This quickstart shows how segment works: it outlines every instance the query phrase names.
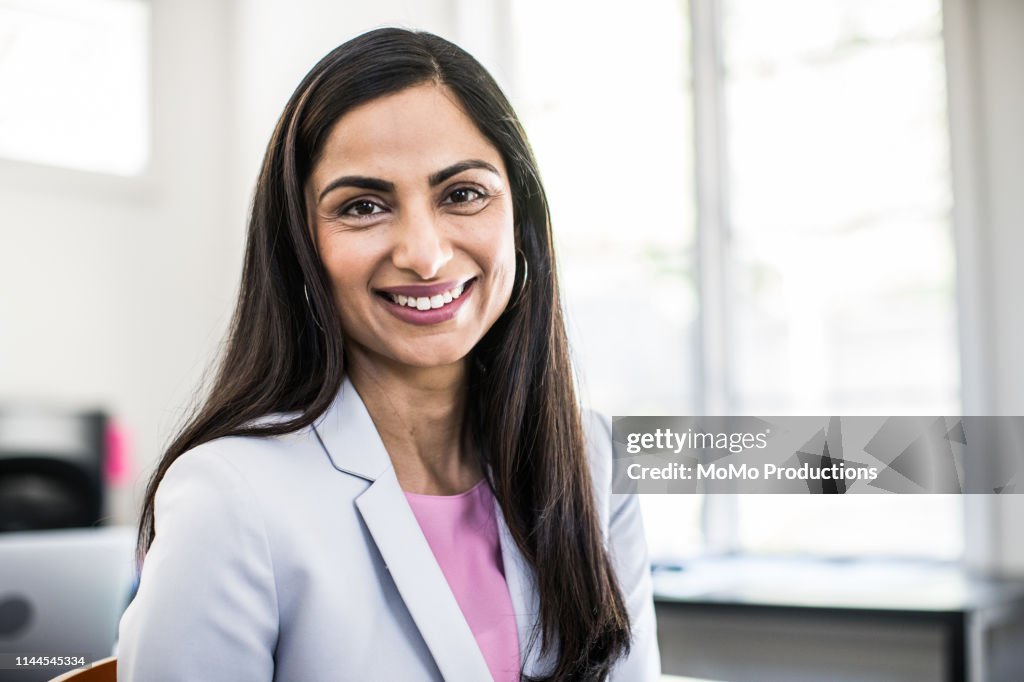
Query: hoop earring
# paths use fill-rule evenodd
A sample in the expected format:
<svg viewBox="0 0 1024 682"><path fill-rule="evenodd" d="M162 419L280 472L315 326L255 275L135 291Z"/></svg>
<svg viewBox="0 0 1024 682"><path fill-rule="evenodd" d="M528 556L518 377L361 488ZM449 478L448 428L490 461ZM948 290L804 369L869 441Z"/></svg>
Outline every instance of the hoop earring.
<svg viewBox="0 0 1024 682"><path fill-rule="evenodd" d="M515 303L517 304L525 292L528 281L528 262L524 252L518 248L516 249L517 261L517 273L518 271L519 256L522 256L522 280L519 285L515 295Z"/></svg>
<svg viewBox="0 0 1024 682"><path fill-rule="evenodd" d="M304 294L307 305L308 310L312 319L314 323L321 331L326 333L324 328L320 324L314 311L310 299L307 286L304 284L303 286Z"/></svg>

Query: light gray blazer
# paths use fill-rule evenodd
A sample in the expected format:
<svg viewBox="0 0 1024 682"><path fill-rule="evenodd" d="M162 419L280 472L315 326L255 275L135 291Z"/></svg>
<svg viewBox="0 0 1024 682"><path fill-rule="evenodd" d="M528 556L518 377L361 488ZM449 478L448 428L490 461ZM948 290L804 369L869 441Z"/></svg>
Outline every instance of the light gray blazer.
<svg viewBox="0 0 1024 682"><path fill-rule="evenodd" d="M159 487L155 502L156 538L146 557L138 593L120 620L118 647L119 679L128 682L335 682L345 680L483 682L491 679L485 660L399 486L390 458L360 397L347 380L329 410L311 428L274 438L227 437L202 445L176 459ZM611 494L611 436L607 420L588 414L585 419L592 474L602 526L633 625L632 654L618 663L610 678L622 682L657 680L660 668L648 561L637 497ZM528 648L539 607L532 573L513 540L496 503L501 550L527 675L547 671L553 657L540 655L539 642Z"/></svg>

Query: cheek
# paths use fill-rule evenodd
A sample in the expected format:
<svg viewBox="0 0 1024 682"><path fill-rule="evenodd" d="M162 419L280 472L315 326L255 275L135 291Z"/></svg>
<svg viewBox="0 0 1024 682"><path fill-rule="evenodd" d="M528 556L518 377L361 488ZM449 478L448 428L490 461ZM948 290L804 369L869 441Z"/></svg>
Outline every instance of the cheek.
<svg viewBox="0 0 1024 682"><path fill-rule="evenodd" d="M521 259L517 256L514 240L510 238L507 242L501 244L500 249L495 255L495 260L493 264L493 305L499 312L504 310L515 300L516 294L517 270L517 261Z"/></svg>
<svg viewBox="0 0 1024 682"><path fill-rule="evenodd" d="M372 337L368 336L369 322L373 314L370 308L372 300L367 294L366 284L369 274L366 268L366 261L348 249L337 249L332 252L322 253L321 260L324 266L335 307L344 337L364 345L372 342Z"/></svg>
<svg viewBox="0 0 1024 682"><path fill-rule="evenodd" d="M510 219L490 233L490 238L479 245L479 251L482 255L482 259L486 260L497 297L506 302L513 293L518 259L515 246L514 229Z"/></svg>
<svg viewBox="0 0 1024 682"><path fill-rule="evenodd" d="M510 241L506 249L504 249L501 255L501 263L500 270L503 278L502 285L502 289L507 298L511 296L514 292L515 283L517 274L517 263L518 257L516 253L514 241Z"/></svg>
<svg viewBox="0 0 1024 682"><path fill-rule="evenodd" d="M320 258L339 309L343 310L350 307L355 294L364 291L371 271L377 261L377 257L372 244L362 243L358 240L335 238L329 238L320 240Z"/></svg>
<svg viewBox="0 0 1024 682"><path fill-rule="evenodd" d="M337 293L342 293L350 287L358 269L358 259L351 259L351 253L338 249L328 249L321 253L321 260L333 290Z"/></svg>

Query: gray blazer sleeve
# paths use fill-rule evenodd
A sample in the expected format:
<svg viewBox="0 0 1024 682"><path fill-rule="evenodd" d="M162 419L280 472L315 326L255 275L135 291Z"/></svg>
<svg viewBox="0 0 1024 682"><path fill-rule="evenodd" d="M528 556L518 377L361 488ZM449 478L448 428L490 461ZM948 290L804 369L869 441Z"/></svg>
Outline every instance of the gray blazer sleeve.
<svg viewBox="0 0 1024 682"><path fill-rule="evenodd" d="M657 681L661 675L650 567L644 535L638 499L636 495L613 495L609 534L611 539L610 552L630 617L632 630L632 645L628 658L618 663L612 672L611 679L618 681Z"/></svg>
<svg viewBox="0 0 1024 682"><path fill-rule="evenodd" d="M268 542L260 509L242 474L218 454L215 442L186 453L173 463L158 489L155 500L156 537L144 561L138 593L122 617L119 628L118 679L127 682L183 682L232 680L271 681L274 675L273 653L279 629L275 584Z"/></svg>
<svg viewBox="0 0 1024 682"><path fill-rule="evenodd" d="M606 485L609 496L608 549L630 618L632 633L631 649L628 657L619 661L612 669L610 679L615 682L656 682L661 676L660 654L658 644L650 564L638 496L634 494L611 494L612 468L612 437L611 424L607 417L594 414L602 428L595 430L606 440L601 481L594 484Z"/></svg>

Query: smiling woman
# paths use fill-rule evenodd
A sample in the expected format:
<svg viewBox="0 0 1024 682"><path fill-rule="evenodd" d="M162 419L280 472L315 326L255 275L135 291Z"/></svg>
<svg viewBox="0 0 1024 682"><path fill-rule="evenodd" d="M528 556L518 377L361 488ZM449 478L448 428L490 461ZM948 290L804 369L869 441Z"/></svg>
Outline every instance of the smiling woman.
<svg viewBox="0 0 1024 682"><path fill-rule="evenodd" d="M432 81L357 106L332 127L309 180L307 197L319 197L313 208L313 230L318 252L330 279L347 343L347 371L353 376L382 362L426 368L458 365L509 305L516 265L513 206L502 156L461 108L453 91Z"/></svg>
<svg viewBox="0 0 1024 682"><path fill-rule="evenodd" d="M490 76L466 52L435 35L383 28L347 42L318 62L291 97L270 142L255 192L238 304L221 364L207 398L162 458L147 491L138 541L143 564L138 594L121 620L119 679L370 680L655 680L660 674L649 569L636 497L611 494L611 433L606 419L581 411L575 397L558 294L547 203L532 154L514 112Z"/></svg>

